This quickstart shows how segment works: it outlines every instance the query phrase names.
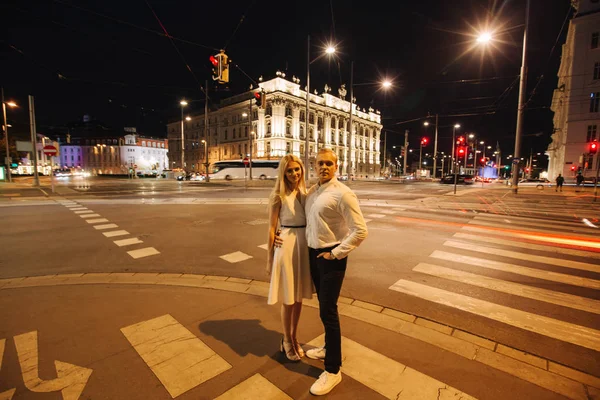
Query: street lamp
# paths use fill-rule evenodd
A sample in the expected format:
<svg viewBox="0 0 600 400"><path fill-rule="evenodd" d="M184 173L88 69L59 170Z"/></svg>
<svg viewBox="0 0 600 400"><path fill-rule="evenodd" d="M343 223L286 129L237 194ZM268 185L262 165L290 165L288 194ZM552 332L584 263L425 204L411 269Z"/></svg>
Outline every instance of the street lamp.
<svg viewBox="0 0 600 400"><path fill-rule="evenodd" d="M184 170L184 162L185 146L184 127L184 119L183 112L184 112L183 108L189 104L186 100L182 100L180 101L181 113L181 168L183 172Z"/></svg>
<svg viewBox="0 0 600 400"><path fill-rule="evenodd" d="M2 87L1 91L1 95L3 118L4 138L5 142L6 156L5 161L7 170L7 174L8 182L12 182L10 164L11 163L9 150L8 127L6 113L6 107L7 105L12 108L17 107L17 104L11 101L7 102L4 101L4 93Z"/></svg>
<svg viewBox="0 0 600 400"><path fill-rule="evenodd" d="M456 139L455 138L456 129L457 129L461 127L461 125L457 123L453 127L452 146L452 152L451 159L452 167L451 172L454 172L455 165L455 158L454 160L455 154L455 143Z"/></svg>

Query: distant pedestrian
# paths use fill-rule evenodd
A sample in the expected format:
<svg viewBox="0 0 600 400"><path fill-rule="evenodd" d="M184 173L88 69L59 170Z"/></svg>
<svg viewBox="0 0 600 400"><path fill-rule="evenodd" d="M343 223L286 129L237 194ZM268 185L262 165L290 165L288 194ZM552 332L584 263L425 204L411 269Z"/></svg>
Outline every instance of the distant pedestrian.
<svg viewBox="0 0 600 400"><path fill-rule="evenodd" d="M301 312L303 298L312 299L313 287L310 273L308 247L305 234L306 220L304 205L306 198L306 187L304 177L304 166L298 157L288 154L280 161L276 183L269 199L268 257L266 271L270 278L270 288L268 298L268 305L282 303L281 315L283 330L283 335L280 345L280 351L284 353L289 360L298 361L304 356L304 352L297 340L297 330Z"/></svg>
<svg viewBox="0 0 600 400"><path fill-rule="evenodd" d="M576 178L576 182L577 186L579 186L583 184L584 180L584 178L582 174L580 174L582 173L578 174Z"/></svg>
<svg viewBox="0 0 600 400"><path fill-rule="evenodd" d="M556 187L555 191L559 191L559 188L561 193L564 181L564 177L560 174L559 174L556 179Z"/></svg>
<svg viewBox="0 0 600 400"><path fill-rule="evenodd" d="M309 190L306 203L307 227L307 238L309 249L311 274L318 298L320 315L325 331L325 347L312 349L306 352L307 357L314 359L324 359L325 370L311 387L309 392L315 395L325 395L341 382L342 376L340 370L342 361L341 346L341 334L337 304L346 270L348 254L359 245L367 236L367 228L356 195L345 185L339 182L335 176L338 166L337 155L330 149L322 149L317 153L316 166L319 176L319 182Z"/></svg>

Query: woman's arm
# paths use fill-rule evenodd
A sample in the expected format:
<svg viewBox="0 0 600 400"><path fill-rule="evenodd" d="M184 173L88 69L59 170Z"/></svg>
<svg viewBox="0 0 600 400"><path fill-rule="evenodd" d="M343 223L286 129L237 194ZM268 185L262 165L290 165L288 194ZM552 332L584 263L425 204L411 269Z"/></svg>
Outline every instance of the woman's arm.
<svg viewBox="0 0 600 400"><path fill-rule="evenodd" d="M281 207L281 203L279 199L271 199L270 203L269 212L269 220L268 239L267 243L268 247L268 252L266 272L270 277L274 254L274 241L278 224L279 216L279 212Z"/></svg>

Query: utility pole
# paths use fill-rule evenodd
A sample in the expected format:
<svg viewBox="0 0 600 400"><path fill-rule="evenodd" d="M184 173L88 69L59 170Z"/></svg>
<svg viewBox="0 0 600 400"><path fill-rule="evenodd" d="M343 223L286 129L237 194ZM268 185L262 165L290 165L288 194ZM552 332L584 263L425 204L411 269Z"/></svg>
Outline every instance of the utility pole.
<svg viewBox="0 0 600 400"><path fill-rule="evenodd" d="M519 93L518 110L516 131L514 155L512 168L513 172L512 181L512 190L514 194L518 193L519 168L522 132L523 128L524 111L527 73L527 59L526 57L527 37L529 22L530 0L526 0L526 12L523 42L522 64L520 74L520 82Z"/></svg>
<svg viewBox="0 0 600 400"><path fill-rule="evenodd" d="M353 178L352 169L353 143L353 125L352 127L353 119L353 67L354 61L351 61L350 80L350 106L349 129L348 135L349 145L349 156L347 161L348 163L348 179L350 180L352 176Z"/></svg>
<svg viewBox="0 0 600 400"><path fill-rule="evenodd" d="M406 175L407 175L407 160L409 152L408 147L408 137L409 131L407 130L405 130L404 144L404 148L405 152L403 162L403 174Z"/></svg>
<svg viewBox="0 0 600 400"><path fill-rule="evenodd" d="M252 158L253 148L252 119L252 98L250 98L249 103L248 124L249 145L249 175L250 175L249 179L251 180L253 179L252 172Z"/></svg>
<svg viewBox="0 0 600 400"><path fill-rule="evenodd" d="M305 150L304 148L305 177L306 183L308 184L310 178L309 149L309 128L310 98L309 100L310 94L310 35L307 38L307 72L306 95L306 104L305 127ZM262 99L263 103L267 99Z"/></svg>
<svg viewBox="0 0 600 400"><path fill-rule="evenodd" d="M37 153L37 136L35 120L34 100L34 96L28 95L29 101L30 125L30 129L32 145L33 149L32 148L33 161L34 165L33 166L34 176L33 187L40 187L37 166L38 162Z"/></svg>
<svg viewBox="0 0 600 400"><path fill-rule="evenodd" d="M204 121L204 126L205 148L205 182L209 182L209 152L208 150L210 141L208 125L209 121L208 114L208 80L205 80L205 98Z"/></svg>
<svg viewBox="0 0 600 400"><path fill-rule="evenodd" d="M384 131L384 143L383 164L384 174L386 170L387 158L387 154L386 145L387 137L387 133L388 132Z"/></svg>
<svg viewBox="0 0 600 400"><path fill-rule="evenodd" d="M4 137L5 141L6 157L5 159L7 177L8 182L12 182L11 171L11 163L9 150L8 129L6 113L6 106L4 98L3 86L1 89L1 96L3 116L4 128Z"/></svg>
<svg viewBox="0 0 600 400"><path fill-rule="evenodd" d="M437 154L438 134L438 114L436 114L435 127L434 149L433 168L433 178L435 179L437 175L436 176L437 172L436 170L437 166ZM442 176L443 174L443 166L442 168Z"/></svg>

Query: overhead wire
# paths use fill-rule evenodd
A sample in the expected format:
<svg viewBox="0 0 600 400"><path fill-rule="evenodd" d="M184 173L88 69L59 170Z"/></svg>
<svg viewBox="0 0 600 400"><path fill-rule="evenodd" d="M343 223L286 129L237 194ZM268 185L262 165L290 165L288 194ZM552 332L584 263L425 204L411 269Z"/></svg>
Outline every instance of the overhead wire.
<svg viewBox="0 0 600 400"><path fill-rule="evenodd" d="M226 50L227 47L237 32L240 26L241 26L245 19L246 15L254 5L256 2L256 0L253 0L252 2L244 14L242 14L241 18L233 32L229 39L228 39L223 47L223 50Z"/></svg>

